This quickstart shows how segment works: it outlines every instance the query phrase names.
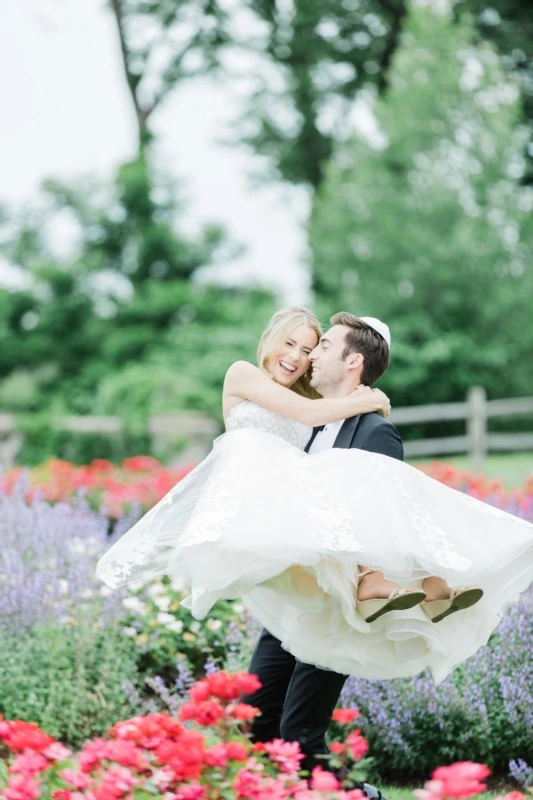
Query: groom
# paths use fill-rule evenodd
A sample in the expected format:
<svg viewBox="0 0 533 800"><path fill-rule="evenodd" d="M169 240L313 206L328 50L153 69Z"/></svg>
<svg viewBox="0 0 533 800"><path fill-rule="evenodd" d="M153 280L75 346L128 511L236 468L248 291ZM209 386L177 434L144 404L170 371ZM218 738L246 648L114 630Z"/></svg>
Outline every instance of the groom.
<svg viewBox="0 0 533 800"><path fill-rule="evenodd" d="M298 741L305 756L301 768L310 771L319 764L327 770L328 762L315 756L329 752L324 738L347 676L300 662L282 647L280 641L263 628L252 658L248 672L258 675L263 688L241 700L260 709L261 715L254 720L251 734L255 740L265 742L280 737L288 741ZM347 312L341 312L330 318L331 327L311 353L312 375L311 385L325 398L344 398L361 386L372 386L382 375L388 366L390 358L390 334L388 326L378 319L367 317L359 318ZM403 460L403 449L399 433L393 425L377 413L368 413L314 429L306 450L311 455L332 448L358 448ZM379 791L364 783L364 789L370 797L379 797Z"/></svg>

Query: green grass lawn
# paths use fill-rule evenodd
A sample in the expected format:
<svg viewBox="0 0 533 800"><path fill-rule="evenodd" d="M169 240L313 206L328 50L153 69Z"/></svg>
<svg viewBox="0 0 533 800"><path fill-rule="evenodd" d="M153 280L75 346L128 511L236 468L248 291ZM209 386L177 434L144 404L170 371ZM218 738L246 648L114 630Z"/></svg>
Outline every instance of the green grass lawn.
<svg viewBox="0 0 533 800"><path fill-rule="evenodd" d="M527 477L533 477L533 452L521 452L517 453L493 454L488 455L482 472L492 478L500 478L506 487L514 488L522 485ZM409 459L410 464L428 464L435 460L452 464L459 469L472 471L470 459L467 455L461 456L446 457L429 459Z"/></svg>
<svg viewBox="0 0 533 800"><path fill-rule="evenodd" d="M384 785L379 785L379 788L387 800L415 800L412 793L415 788L421 788L422 784L419 786L407 787L403 787ZM510 791L516 790L515 787L511 788L507 787L497 792L493 791L476 795L476 800L494 800L494 798L501 796Z"/></svg>

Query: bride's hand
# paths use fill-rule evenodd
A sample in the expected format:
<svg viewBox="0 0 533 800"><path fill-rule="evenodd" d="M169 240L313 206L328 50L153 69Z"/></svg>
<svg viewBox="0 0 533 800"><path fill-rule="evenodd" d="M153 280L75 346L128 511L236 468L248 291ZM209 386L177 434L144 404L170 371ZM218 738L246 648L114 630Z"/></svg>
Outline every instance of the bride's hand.
<svg viewBox="0 0 533 800"><path fill-rule="evenodd" d="M385 418L390 415L391 409L391 404L389 398L379 389L371 389L373 388L360 384L350 396L359 398L364 397L368 400L368 410L360 413L376 412Z"/></svg>

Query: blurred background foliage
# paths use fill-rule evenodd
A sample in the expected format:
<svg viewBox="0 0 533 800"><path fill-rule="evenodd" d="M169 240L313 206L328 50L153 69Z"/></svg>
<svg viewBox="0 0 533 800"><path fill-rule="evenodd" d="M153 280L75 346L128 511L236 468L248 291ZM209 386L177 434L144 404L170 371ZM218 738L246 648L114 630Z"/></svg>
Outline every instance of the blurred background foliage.
<svg viewBox="0 0 533 800"><path fill-rule="evenodd" d="M395 405L460 400L472 384L483 385L493 398L533 394L528 359L533 343L529 309L533 295L533 18L527 5L517 0L465 0L425 3L400 0L238 0L252 21L250 37L234 27L228 4L218 0L110 0L125 78L138 130L138 153L107 182L85 177L67 185L50 177L32 207L0 211L0 252L21 274L20 286L0 289L0 410L15 412L34 433L26 463L57 453L57 442L47 434L50 414L119 414L128 421L129 438L114 446L118 458L143 444L143 425L149 414L176 409L198 409L220 419L220 391L225 370L235 358L254 359L259 334L273 310L285 302L263 287L221 285L205 278L205 267L225 268L242 250L220 228L208 225L193 237L182 232L183 207L179 179L157 171L152 115L185 81L210 74L223 81L237 80L226 55L253 51L257 62L243 112L231 131L232 142L257 153L261 180L306 185L313 201L308 231L313 304L324 321L339 308L386 318L394 333L394 364L382 383ZM355 133L362 103L372 108L377 124L373 137ZM57 251L54 232L60 224L72 231L70 248ZM83 462L98 446L90 442L67 452Z"/></svg>

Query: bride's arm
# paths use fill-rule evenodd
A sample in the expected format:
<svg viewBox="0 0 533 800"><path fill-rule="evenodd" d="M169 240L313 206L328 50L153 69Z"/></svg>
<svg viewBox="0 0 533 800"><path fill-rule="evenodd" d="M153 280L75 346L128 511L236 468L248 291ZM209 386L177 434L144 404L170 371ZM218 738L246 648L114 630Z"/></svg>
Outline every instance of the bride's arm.
<svg viewBox="0 0 533 800"><path fill-rule="evenodd" d="M285 417L309 426L323 425L359 414L378 411L387 414L390 408L387 397L381 392L373 390L355 394L345 398L325 399L314 400L303 397L271 380L258 368L248 362L238 361L231 365L226 374L224 386L224 395L251 401L262 407L275 412Z"/></svg>

